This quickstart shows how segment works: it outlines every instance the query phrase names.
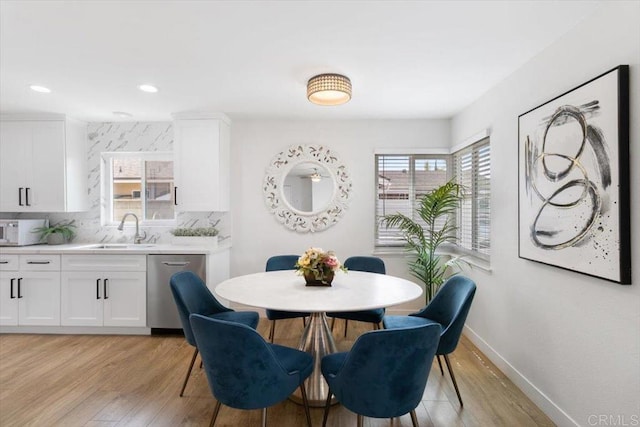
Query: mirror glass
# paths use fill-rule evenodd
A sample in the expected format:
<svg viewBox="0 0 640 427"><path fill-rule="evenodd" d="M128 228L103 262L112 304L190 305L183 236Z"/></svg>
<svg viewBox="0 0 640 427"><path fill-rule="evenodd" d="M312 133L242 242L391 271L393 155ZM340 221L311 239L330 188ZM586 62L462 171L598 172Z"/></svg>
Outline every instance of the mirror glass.
<svg viewBox="0 0 640 427"><path fill-rule="evenodd" d="M334 183L329 171L322 165L316 162L304 162L296 165L288 172L283 183L283 195L287 203L293 208L303 213L318 213L327 208L333 197L334 187Z"/></svg>

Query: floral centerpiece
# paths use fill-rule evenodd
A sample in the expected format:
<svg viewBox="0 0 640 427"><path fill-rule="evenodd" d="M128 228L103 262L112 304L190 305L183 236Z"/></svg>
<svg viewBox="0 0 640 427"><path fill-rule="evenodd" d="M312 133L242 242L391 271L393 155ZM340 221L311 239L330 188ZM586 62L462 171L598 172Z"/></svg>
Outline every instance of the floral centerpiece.
<svg viewBox="0 0 640 427"><path fill-rule="evenodd" d="M324 251L320 248L311 247L299 258L295 266L297 273L304 276L308 286L330 286L334 276L335 272L339 270L346 271L346 269L340 262L333 251Z"/></svg>

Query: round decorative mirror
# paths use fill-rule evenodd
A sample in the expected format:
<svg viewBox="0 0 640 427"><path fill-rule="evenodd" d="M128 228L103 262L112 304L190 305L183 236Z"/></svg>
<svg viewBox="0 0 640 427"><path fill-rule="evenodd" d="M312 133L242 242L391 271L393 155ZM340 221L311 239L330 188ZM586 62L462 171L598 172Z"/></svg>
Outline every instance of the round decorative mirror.
<svg viewBox="0 0 640 427"><path fill-rule="evenodd" d="M335 224L342 215L351 196L351 180L346 167L340 160L336 152L321 145L293 145L275 156L270 163L264 181L263 188L266 204L277 220L289 229L299 232L313 232L323 230Z"/></svg>

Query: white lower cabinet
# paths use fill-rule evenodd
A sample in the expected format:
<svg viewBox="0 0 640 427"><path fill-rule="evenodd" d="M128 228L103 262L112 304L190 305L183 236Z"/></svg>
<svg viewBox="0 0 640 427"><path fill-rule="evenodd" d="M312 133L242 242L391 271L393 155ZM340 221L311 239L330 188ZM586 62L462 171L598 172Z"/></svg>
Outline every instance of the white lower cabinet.
<svg viewBox="0 0 640 427"><path fill-rule="evenodd" d="M0 259L0 325L13 326L21 325L28 326L60 326L60 256L24 255L3 255Z"/></svg>
<svg viewBox="0 0 640 427"><path fill-rule="evenodd" d="M61 325L66 326L146 326L146 272L108 272L62 272L61 309L62 314Z"/></svg>
<svg viewBox="0 0 640 427"><path fill-rule="evenodd" d="M146 255L63 255L62 262L61 301L61 325L66 326L120 326L146 327ZM101 266L105 270L98 270Z"/></svg>
<svg viewBox="0 0 640 427"><path fill-rule="evenodd" d="M60 272L21 272L21 279L22 283L18 283L18 325L48 325L55 326L60 325Z"/></svg>

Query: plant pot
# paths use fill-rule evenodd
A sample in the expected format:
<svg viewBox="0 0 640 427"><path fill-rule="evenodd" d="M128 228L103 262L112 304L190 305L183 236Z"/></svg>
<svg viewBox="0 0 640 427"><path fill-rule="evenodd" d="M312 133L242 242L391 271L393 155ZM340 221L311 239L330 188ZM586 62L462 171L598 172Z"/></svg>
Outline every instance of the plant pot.
<svg viewBox="0 0 640 427"><path fill-rule="evenodd" d="M176 245L185 246L202 246L212 248L216 248L218 245L218 236L173 236L172 240L172 244Z"/></svg>
<svg viewBox="0 0 640 427"><path fill-rule="evenodd" d="M67 243L67 241L63 233L52 233L47 235L46 240L48 245L58 245Z"/></svg>
<svg viewBox="0 0 640 427"><path fill-rule="evenodd" d="M305 272L304 275L306 286L331 286L332 281L334 277L334 273L332 272L323 277L319 280L315 278L314 274L311 272Z"/></svg>

